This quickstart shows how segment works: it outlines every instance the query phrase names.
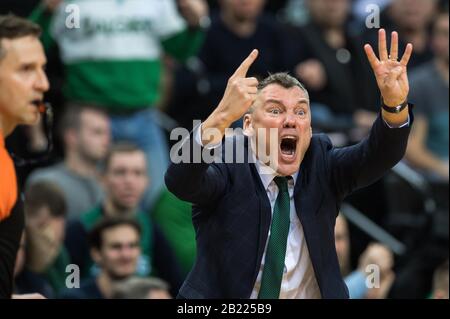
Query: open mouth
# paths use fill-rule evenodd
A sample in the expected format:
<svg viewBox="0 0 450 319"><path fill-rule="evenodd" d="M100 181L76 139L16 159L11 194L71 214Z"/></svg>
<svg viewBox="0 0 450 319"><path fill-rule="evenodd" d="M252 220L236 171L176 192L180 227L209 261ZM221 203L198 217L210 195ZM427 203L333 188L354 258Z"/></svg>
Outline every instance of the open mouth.
<svg viewBox="0 0 450 319"><path fill-rule="evenodd" d="M38 107L42 104L42 100L40 99L35 99L31 101L31 104L36 105L34 106Z"/></svg>
<svg viewBox="0 0 450 319"><path fill-rule="evenodd" d="M41 111L42 105L43 107L43 103L42 99L35 99L31 101L31 104L35 106L37 110Z"/></svg>
<svg viewBox="0 0 450 319"><path fill-rule="evenodd" d="M286 157L294 157L296 153L297 141L297 137L293 136L285 136L281 138L280 148L281 154L285 156Z"/></svg>

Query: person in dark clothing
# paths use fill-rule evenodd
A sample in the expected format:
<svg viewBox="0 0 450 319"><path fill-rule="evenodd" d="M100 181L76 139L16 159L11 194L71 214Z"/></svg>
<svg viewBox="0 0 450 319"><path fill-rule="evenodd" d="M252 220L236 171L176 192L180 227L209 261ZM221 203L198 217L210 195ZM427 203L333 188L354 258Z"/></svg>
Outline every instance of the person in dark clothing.
<svg viewBox="0 0 450 319"><path fill-rule="evenodd" d="M39 38L41 30L38 26L24 19L9 15L0 17L0 298L11 298L12 294L13 272L14 265L24 225L24 216L18 198L18 185L13 162L4 145L4 138L12 133L18 124L34 125L39 121L40 115L38 107L42 102L44 93L50 88L44 69L46 58Z"/></svg>
<svg viewBox="0 0 450 319"><path fill-rule="evenodd" d="M406 69L413 47L408 45L399 62L398 34L393 32L389 56L385 30L379 30L379 60L369 44L364 47L373 70L384 102L368 137L355 146L334 148L329 138L322 134L312 135L310 102L307 90L299 81L285 73L275 73L260 82L253 77L247 77L247 72L259 53L254 49L229 79L223 98L211 115L184 138L178 150L182 160L174 159L166 173L165 180L168 189L181 199L193 203L192 221L195 228L198 251L195 264L179 292L178 298L348 298L348 290L343 281L340 272L334 239L334 225L342 200L350 193L375 181L401 160L405 151L413 115L407 101L409 89ZM244 136L237 134L225 139L225 133L232 123L244 115Z"/></svg>

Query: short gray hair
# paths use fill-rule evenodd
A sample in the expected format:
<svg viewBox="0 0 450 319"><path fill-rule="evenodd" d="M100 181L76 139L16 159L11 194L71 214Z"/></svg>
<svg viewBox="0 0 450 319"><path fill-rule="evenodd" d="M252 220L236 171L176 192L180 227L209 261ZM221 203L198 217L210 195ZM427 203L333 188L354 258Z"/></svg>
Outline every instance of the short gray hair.
<svg viewBox="0 0 450 319"><path fill-rule="evenodd" d="M308 96L309 96L308 92L302 83L299 81L294 77L290 75L286 72L279 72L277 73L271 74L267 77L258 83L258 91L260 91L266 87L271 84L277 84L283 87L288 89L296 86L303 90L306 94Z"/></svg>
<svg viewBox="0 0 450 319"><path fill-rule="evenodd" d="M305 94L309 100L309 94L307 90L303 84L299 80L285 72L279 72L277 73L271 74L267 77L260 81L257 87L258 92L262 91L264 88L272 84L278 84L284 88L289 89L295 87L299 87ZM254 104L249 109L247 113L252 113L254 109Z"/></svg>

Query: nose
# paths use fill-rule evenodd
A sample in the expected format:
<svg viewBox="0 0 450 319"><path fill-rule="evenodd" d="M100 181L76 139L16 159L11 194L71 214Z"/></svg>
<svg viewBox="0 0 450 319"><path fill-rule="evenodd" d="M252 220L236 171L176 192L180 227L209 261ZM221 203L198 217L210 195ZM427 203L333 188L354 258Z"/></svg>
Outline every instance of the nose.
<svg viewBox="0 0 450 319"><path fill-rule="evenodd" d="M290 113L287 113L283 124L283 128L295 128L296 124L295 115Z"/></svg>
<svg viewBox="0 0 450 319"><path fill-rule="evenodd" d="M35 83L35 89L43 93L44 92L48 91L49 87L49 82L47 77L44 71L42 70L38 72L38 76Z"/></svg>

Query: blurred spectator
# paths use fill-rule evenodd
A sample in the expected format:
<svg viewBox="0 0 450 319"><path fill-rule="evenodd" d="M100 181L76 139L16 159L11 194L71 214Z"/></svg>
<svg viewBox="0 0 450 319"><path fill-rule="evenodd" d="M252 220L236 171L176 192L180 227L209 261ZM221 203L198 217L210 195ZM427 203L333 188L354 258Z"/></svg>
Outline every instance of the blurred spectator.
<svg viewBox="0 0 450 319"><path fill-rule="evenodd" d="M23 294L28 294L37 293L42 295L49 299L54 297L53 289L49 284L42 276L31 271L26 268L26 234L27 233L23 232L18 252L17 253L14 271L14 295Z"/></svg>
<svg viewBox="0 0 450 319"><path fill-rule="evenodd" d="M435 55L434 60L421 66L416 68L411 74L410 84L411 88L410 99L416 106L415 110L417 115L410 137L406 154L406 158L412 166L429 175L448 181L449 177L449 67L449 16L448 11L439 13L435 20L432 36L432 48Z"/></svg>
<svg viewBox="0 0 450 319"><path fill-rule="evenodd" d="M65 155L64 161L53 166L34 171L27 181L27 185L32 185L37 182L42 181L50 181L57 185L63 193L67 207L67 215L68 219L79 219L80 215L84 212L99 204L103 196L103 192L99 180L98 165L105 158L110 142L110 124L107 115L101 110L93 108L87 105L79 104L75 105L71 105L67 108L60 124L62 139L64 141Z"/></svg>
<svg viewBox="0 0 450 319"><path fill-rule="evenodd" d="M375 111L379 106L379 95L374 78L363 49L363 43L360 37L349 32L348 24L350 16L351 0L307 0L306 4L310 14L310 22L304 26L294 30L291 36L291 66L295 75L305 84L310 94L310 99L315 102L312 106L312 120L316 129L328 131L336 131L345 133L356 125L362 131L353 140L358 140L367 133L375 118Z"/></svg>
<svg viewBox="0 0 450 319"><path fill-rule="evenodd" d="M158 226L153 223L149 213L141 212L138 206L148 182L145 152L133 145L124 143L113 146L106 159L103 180L106 194L104 200L101 204L81 216L81 220L70 223L67 231L66 244L74 263L79 265L82 277L95 276L98 270L93 264L86 240L87 234L102 217L127 217L135 219L139 224L142 230L142 234L140 244L141 252L136 271L138 275L144 276L155 275L164 279L171 284L172 289L178 289L182 283L178 265L167 241Z"/></svg>
<svg viewBox="0 0 450 319"><path fill-rule="evenodd" d="M349 290L350 298L355 299L367 298L368 299L385 299L395 278L393 270L393 254L388 248L380 244L370 244L359 258L358 268L351 272L350 257L350 245L347 221L341 214L336 218L335 233L335 238L336 250L342 275L344 276L344 280ZM368 281L372 282L368 276L372 274L373 269L367 267L375 264L379 270L379 286L373 281L374 287L368 287Z"/></svg>
<svg viewBox="0 0 450 319"><path fill-rule="evenodd" d="M191 129L193 119L204 120L220 102L228 80L232 73L240 64L243 59L256 47L259 51L258 58L249 70L248 76L265 77L271 72L275 72L286 69L284 56L287 52L285 48L284 32L272 16L263 14L265 0L220 0L219 4L220 10L212 15L212 24L207 33L204 44L197 58L189 60L186 66L176 73L175 84L173 91L174 97L172 102L170 114L184 127Z"/></svg>
<svg viewBox="0 0 450 319"><path fill-rule="evenodd" d="M150 210L163 185L163 175L168 163L168 149L164 134L158 124L160 117L156 107L160 97L161 57L164 52L181 61L196 53L203 39L202 27L206 25L208 9L205 0L126 0L120 1L104 0L77 1L73 0L43 0L32 14L31 19L39 23L44 29L42 40L47 49L56 42L59 47L66 74L64 92L67 99L72 101L94 103L105 108L111 114L113 140L131 140L145 150L148 159L149 175L153 182L142 202L144 210ZM78 9L79 15L74 18L73 3ZM178 12L177 5L184 18ZM72 27L66 23L73 23Z"/></svg>
<svg viewBox="0 0 450 319"><path fill-rule="evenodd" d="M168 291L168 287L167 283L157 278L151 278L131 277L117 283L114 290L113 298L116 299L171 299L170 293Z"/></svg>
<svg viewBox="0 0 450 319"><path fill-rule="evenodd" d="M449 260L447 260L447 261L438 267L435 272L433 278L433 298L436 299L449 299Z"/></svg>
<svg viewBox="0 0 450 319"><path fill-rule="evenodd" d="M351 272L350 255L350 240L348 227L347 222L344 216L340 213L336 219L335 228L335 245L341 273L341 275L345 277Z"/></svg>
<svg viewBox="0 0 450 319"><path fill-rule="evenodd" d="M439 0L392 0L391 4L386 7L381 13L380 18L380 27L385 28L388 35L393 31L399 32L399 48L404 48L407 43L412 43L414 47L414 51L408 64L408 69L410 70L421 64L431 60L433 55L430 49L430 40L429 36L430 26L434 18ZM378 47L377 35L374 29L366 29L364 36L365 40L374 47Z"/></svg>
<svg viewBox="0 0 450 319"><path fill-rule="evenodd" d="M87 279L82 281L79 288L69 288L63 291L60 297L64 299L103 299L112 298L114 291L114 284L133 275L136 271L138 261L141 251L139 243L141 238L141 229L139 225L135 220L124 218L105 218L94 227L89 234L89 245L92 258L98 266L100 271L96 277Z"/></svg>
<svg viewBox="0 0 450 319"><path fill-rule="evenodd" d="M56 294L65 286L66 272L66 266L70 264L70 258L64 246L66 207L63 194L59 190L56 185L49 182L37 182L26 189L25 196L25 204L26 226L27 246L26 267L31 271L42 275L49 283Z"/></svg>

